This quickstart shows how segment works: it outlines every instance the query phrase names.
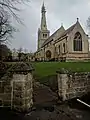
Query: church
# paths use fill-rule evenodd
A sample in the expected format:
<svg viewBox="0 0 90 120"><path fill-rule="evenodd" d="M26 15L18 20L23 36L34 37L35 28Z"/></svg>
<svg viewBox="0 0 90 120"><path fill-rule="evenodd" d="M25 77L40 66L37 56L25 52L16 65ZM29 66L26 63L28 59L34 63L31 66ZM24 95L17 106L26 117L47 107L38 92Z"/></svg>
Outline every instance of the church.
<svg viewBox="0 0 90 120"><path fill-rule="evenodd" d="M64 29L63 25L51 35L50 36L50 32L47 27L46 18L46 12L44 4L44 2L41 9L42 18L41 16L41 25L39 29L38 30L38 42L37 51L35 53L35 59L38 61L79 61L88 60L89 46L88 36L85 32L80 24L79 20L77 17L76 23L71 26L67 29L65 31L65 27Z"/></svg>

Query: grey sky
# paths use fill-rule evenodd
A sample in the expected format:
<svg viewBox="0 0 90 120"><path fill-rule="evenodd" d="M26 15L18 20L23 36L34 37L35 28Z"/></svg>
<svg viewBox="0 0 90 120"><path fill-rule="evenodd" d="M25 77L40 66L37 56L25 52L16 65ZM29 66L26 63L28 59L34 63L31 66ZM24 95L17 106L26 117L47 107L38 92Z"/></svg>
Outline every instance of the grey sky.
<svg viewBox="0 0 90 120"><path fill-rule="evenodd" d="M86 28L86 21L87 19L90 15L90 0L44 0L44 1L47 13L46 14L48 29L49 29L51 34L62 25L60 24L63 23L63 25L66 29L76 22L76 18L79 17L80 21L80 22L82 26L85 30L87 33ZM19 13L20 17L23 21L25 25L25 26L18 24L15 22L13 22L15 27L19 29L19 32L16 32L14 35L14 39L12 40L11 41L10 47L13 48L20 48L20 47L28 49L28 52L32 51L34 52L36 51L37 43L37 31L40 26L41 16L41 8L43 1L43 0L30 0L30 4L29 2L27 7L27 5L23 5L22 8L23 8L22 12Z"/></svg>

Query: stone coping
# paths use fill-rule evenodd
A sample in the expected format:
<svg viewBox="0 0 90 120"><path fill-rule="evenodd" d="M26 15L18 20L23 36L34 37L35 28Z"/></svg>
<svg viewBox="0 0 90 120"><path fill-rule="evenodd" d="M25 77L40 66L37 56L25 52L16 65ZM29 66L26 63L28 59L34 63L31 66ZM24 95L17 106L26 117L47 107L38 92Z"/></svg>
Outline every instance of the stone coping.
<svg viewBox="0 0 90 120"><path fill-rule="evenodd" d="M4 75L4 76L1 77L0 81L8 81L6 80L10 81L11 80L14 73L21 74L28 74L30 72L34 71L34 69L31 63L29 64L30 63L19 62L15 64L10 67Z"/></svg>
<svg viewBox="0 0 90 120"><path fill-rule="evenodd" d="M34 71L34 69L31 64L22 62L19 62L15 64L14 65L10 71L11 72L18 72L16 73L25 72L29 72Z"/></svg>
<svg viewBox="0 0 90 120"><path fill-rule="evenodd" d="M77 70L73 70L69 68L69 69L64 68L60 68L60 69L56 71L56 73L63 74L83 74L81 75L85 74L83 75L88 74L89 76L90 72L79 71L78 67Z"/></svg>

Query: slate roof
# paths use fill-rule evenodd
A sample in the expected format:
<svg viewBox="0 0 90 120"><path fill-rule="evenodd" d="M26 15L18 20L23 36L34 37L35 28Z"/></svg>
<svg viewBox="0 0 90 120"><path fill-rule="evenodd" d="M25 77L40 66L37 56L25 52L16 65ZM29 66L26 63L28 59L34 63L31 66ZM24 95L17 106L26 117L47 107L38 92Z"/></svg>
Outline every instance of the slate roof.
<svg viewBox="0 0 90 120"><path fill-rule="evenodd" d="M64 32L60 37L62 37L68 34L73 30L76 25L75 23L74 25L73 25Z"/></svg>
<svg viewBox="0 0 90 120"><path fill-rule="evenodd" d="M74 24L66 30L60 35L58 39L63 37L70 33L74 28L75 27L77 23ZM57 32L61 29L60 28L55 32L44 42L42 46L43 47L48 43L52 41L53 40L49 38L57 33L56 32Z"/></svg>
<svg viewBox="0 0 90 120"><path fill-rule="evenodd" d="M53 37L58 31L61 31L59 30L63 28L64 30L64 27L62 26L52 34L43 44L42 47L48 43L54 40L49 38Z"/></svg>

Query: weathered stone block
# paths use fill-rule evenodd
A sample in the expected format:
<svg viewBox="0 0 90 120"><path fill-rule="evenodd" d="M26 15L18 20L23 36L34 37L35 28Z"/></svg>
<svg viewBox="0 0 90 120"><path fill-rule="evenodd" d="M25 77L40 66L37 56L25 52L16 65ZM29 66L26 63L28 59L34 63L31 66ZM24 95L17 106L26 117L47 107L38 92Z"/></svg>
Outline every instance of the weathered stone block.
<svg viewBox="0 0 90 120"><path fill-rule="evenodd" d="M10 93L12 91L12 87L10 85L6 85L4 88L4 92L6 93Z"/></svg>
<svg viewBox="0 0 90 120"><path fill-rule="evenodd" d="M3 100L11 100L11 93L4 93L3 96Z"/></svg>
<svg viewBox="0 0 90 120"><path fill-rule="evenodd" d="M32 81L33 77L31 73L30 72L27 76L28 79L26 79Z"/></svg>
<svg viewBox="0 0 90 120"><path fill-rule="evenodd" d="M32 91L33 93L32 89L30 89L25 92L25 97L31 96L33 94Z"/></svg>
<svg viewBox="0 0 90 120"><path fill-rule="evenodd" d="M31 98L27 97L29 98L25 98L25 104L30 104L30 102Z"/></svg>
<svg viewBox="0 0 90 120"><path fill-rule="evenodd" d="M2 86L11 85L11 82L9 81L10 82L4 81L2 82Z"/></svg>
<svg viewBox="0 0 90 120"><path fill-rule="evenodd" d="M0 93L0 100L3 100L4 96L3 98L4 94L2 93Z"/></svg>
<svg viewBox="0 0 90 120"><path fill-rule="evenodd" d="M3 86L1 87L0 88L0 93L4 93L4 86Z"/></svg>
<svg viewBox="0 0 90 120"><path fill-rule="evenodd" d="M25 81L27 75L22 74L24 73L19 74L21 73L17 74L14 74L13 77L14 82L15 81L19 81L17 82L21 81Z"/></svg>
<svg viewBox="0 0 90 120"><path fill-rule="evenodd" d="M26 63L20 62L21 63L16 63L16 65L12 66L10 70L9 70L7 75L4 76L0 82L0 106L4 105L5 106L10 107L10 106L16 109L17 110L21 111L25 111L25 110L30 108L32 103L31 104L32 94L33 91L31 90L33 85L32 86L33 82L32 70L29 65L29 68L28 65ZM26 99L26 103L25 105L25 101Z"/></svg>
<svg viewBox="0 0 90 120"><path fill-rule="evenodd" d="M13 89L18 91L22 91L23 86L22 83L23 82L14 82L13 87Z"/></svg>
<svg viewBox="0 0 90 120"><path fill-rule="evenodd" d="M24 105L25 103L25 98L14 97L13 100L13 104L16 105Z"/></svg>
<svg viewBox="0 0 90 120"><path fill-rule="evenodd" d="M16 97L20 98L24 98L25 94L24 96L24 91L13 91L13 97L15 98Z"/></svg>
<svg viewBox="0 0 90 120"><path fill-rule="evenodd" d="M33 106L29 103L27 104L25 104L25 109L27 112L30 108L31 107Z"/></svg>
<svg viewBox="0 0 90 120"><path fill-rule="evenodd" d="M13 105L13 108L18 111L21 112L25 111L25 105L19 106L21 105Z"/></svg>
<svg viewBox="0 0 90 120"><path fill-rule="evenodd" d="M26 89L30 89L31 87L31 81L29 81L25 83L25 87Z"/></svg>
<svg viewBox="0 0 90 120"><path fill-rule="evenodd" d="M85 93L90 92L90 81L88 75L88 73L84 72L86 73L81 72L83 73L76 73L78 72L74 73L69 73L71 74L67 73L69 74L65 73L63 75L60 71L58 74L58 89L59 93L58 93L61 98L62 95L63 100L70 99L76 97L78 97L85 94Z"/></svg>
<svg viewBox="0 0 90 120"><path fill-rule="evenodd" d="M87 84L89 84L90 86L90 80L87 80Z"/></svg>
<svg viewBox="0 0 90 120"><path fill-rule="evenodd" d="M4 100L3 102L3 106L7 107L11 107L11 101L9 100Z"/></svg>

